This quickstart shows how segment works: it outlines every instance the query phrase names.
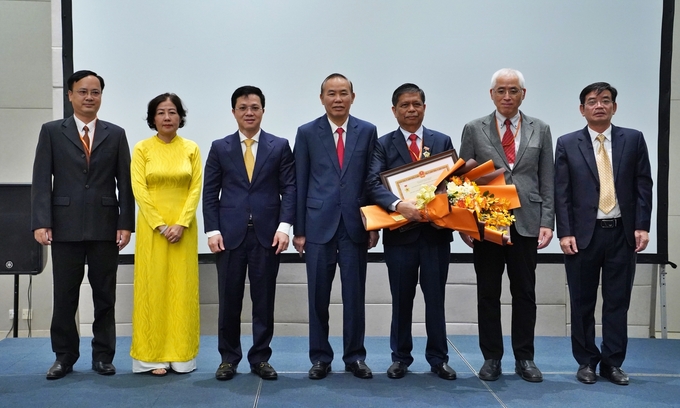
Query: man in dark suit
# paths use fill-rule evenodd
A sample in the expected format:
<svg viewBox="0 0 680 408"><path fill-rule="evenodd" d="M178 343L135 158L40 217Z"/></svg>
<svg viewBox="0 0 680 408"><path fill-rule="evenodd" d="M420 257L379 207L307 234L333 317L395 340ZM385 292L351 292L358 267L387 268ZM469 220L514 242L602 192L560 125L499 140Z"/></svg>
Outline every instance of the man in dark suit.
<svg viewBox="0 0 680 408"><path fill-rule="evenodd" d="M627 315L635 273L636 253L645 249L648 245L652 206L652 179L646 143L641 131L613 126L611 120L616 111L617 90L604 81L586 86L580 94L580 111L587 121L586 128L561 136L557 141L555 157L555 205L560 246L565 255L565 265L571 305L571 330L572 352L579 365L576 377L582 383L591 384L596 382L595 370L599 362L601 376L616 384L627 385L630 379L621 368L627 349ZM600 350L595 343L595 324L594 313L601 270L602 276L602 341Z"/></svg>
<svg viewBox="0 0 680 408"><path fill-rule="evenodd" d="M445 380L456 380L456 373L448 364L448 353L445 316L445 289L449 264L450 244L452 236L451 230L436 228L428 223L421 223L423 217L413 202L403 201L384 186L379 173L419 160L423 157L454 149L450 137L422 126L426 107L424 91L414 84L406 83L395 89L392 98L392 111L399 125L398 129L379 138L374 151L367 181L367 187L371 201L390 211L397 211L410 220L416 222L396 230L384 229L383 236L384 251L392 298L392 316L390 336L392 364L387 371L388 378L403 378L413 360L411 353L413 346L411 329L413 302L418 281L423 293L426 309L425 319L427 335L426 358L432 370Z"/></svg>
<svg viewBox="0 0 680 408"><path fill-rule="evenodd" d="M519 71L511 69L501 69L492 76L490 95L496 107L494 112L466 124L462 132L460 154L464 160L475 159L479 164L492 159L495 167L505 169L505 183L516 185L521 207L512 211L516 219L509 232L512 245L502 246L486 241L477 241L461 233L464 242L472 248L477 281L479 342L485 361L479 372L479 379L490 381L498 379L501 373L501 360L504 352L501 323L501 310L500 301L503 273L506 266L512 295L512 325L511 334L515 363L515 372L528 382L542 382L542 374L534 362L534 332L536 320L536 300L535 291L537 250L546 247L552 239L554 222L553 195L553 160L552 139L549 126L540 120L526 115L519 110L526 93L523 76Z"/></svg>
<svg viewBox="0 0 680 408"><path fill-rule="evenodd" d="M258 87L244 86L236 89L231 98L232 112L238 124L238 132L213 142L205 165L203 197L203 213L209 248L217 257L219 302L218 347L222 360L215 375L218 380L232 380L242 356L240 337L241 312L247 270L250 286L250 295L253 303L252 314L253 344L248 353L251 371L266 380L277 379L277 373L268 361L272 353L270 345L274 330L274 310L276 283L281 252L288 248L290 226L294 223L296 195L294 159L287 140L265 132L260 127L265 105L265 97Z"/></svg>
<svg viewBox="0 0 680 408"><path fill-rule="evenodd" d="M33 173L32 194L32 227L35 239L43 245L52 245L53 279L53 313L50 331L53 350L57 359L47 373L47 379L58 379L68 374L79 357L79 337L75 319L85 264L88 264L88 277L93 293L94 313L92 349L92 369L103 375L116 374L112 363L115 352L115 303L118 254L128 243L134 227L134 199L132 193L130 175L130 154L125 132L122 128L97 118L105 81L93 71L77 71L68 80L68 95L73 107L74 116L46 123L42 126L36 151Z"/></svg>
<svg viewBox="0 0 680 408"><path fill-rule="evenodd" d="M376 126L349 115L350 108L355 96L351 82L343 75L335 73L328 76L322 83L320 99L326 110L326 114L298 128L294 150L296 165L298 193L294 245L299 254L305 251L308 283L310 359L313 365L309 371L309 379L323 379L331 369L333 351L329 342L329 307L332 282L339 264L342 286L343 314L343 358L345 369L360 378L372 378L372 372L365 363L366 353L364 345L365 323L365 286L367 262L367 250L377 244L377 233L369 233L364 229L359 208L367 204L364 188L369 162L377 137Z"/></svg>

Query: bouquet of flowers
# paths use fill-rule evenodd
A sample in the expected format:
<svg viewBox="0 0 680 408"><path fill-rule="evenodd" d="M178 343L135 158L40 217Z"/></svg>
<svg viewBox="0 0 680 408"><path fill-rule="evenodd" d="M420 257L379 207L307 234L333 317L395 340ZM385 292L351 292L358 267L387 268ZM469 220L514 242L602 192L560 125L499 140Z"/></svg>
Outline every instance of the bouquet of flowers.
<svg viewBox="0 0 680 408"><path fill-rule="evenodd" d="M464 177L452 176L444 184L448 203L454 207L474 211L478 221L484 224L485 231L496 231L505 236L509 236L509 227L515 220L514 215L510 214L511 201L503 197L498 197L487 189L482 191L476 183ZM416 197L416 207L429 216L428 206L435 198L437 194L441 189L431 185L422 186ZM446 226L455 229L455 223Z"/></svg>
<svg viewBox="0 0 680 408"><path fill-rule="evenodd" d="M491 160L479 166L474 160L465 161L459 158L457 163L448 171L443 172L434 185L423 185L416 195L416 207L422 212L425 222L431 222L441 227L459 231L480 240L487 240L502 245L509 244L509 227L515 218L509 211L520 206L519 199L514 185L506 185L502 169L495 169ZM410 222L396 212L390 213L377 206L361 207L366 229L373 230L384 228L397 229Z"/></svg>

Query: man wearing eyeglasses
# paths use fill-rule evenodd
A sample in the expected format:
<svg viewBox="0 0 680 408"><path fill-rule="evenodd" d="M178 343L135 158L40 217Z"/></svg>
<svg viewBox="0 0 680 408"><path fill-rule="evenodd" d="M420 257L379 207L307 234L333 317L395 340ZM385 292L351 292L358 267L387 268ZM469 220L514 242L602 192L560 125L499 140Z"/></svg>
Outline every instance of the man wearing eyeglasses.
<svg viewBox="0 0 680 408"><path fill-rule="evenodd" d="M629 379L621 367L626 355L627 343L627 316L635 274L636 254L647 247L651 220L652 200L652 180L647 148L643 135L640 131L615 126L610 122L616 111L617 90L608 83L599 82L586 86L580 94L580 111L588 123L586 127L558 138L555 156L555 207L557 219L557 233L563 253L570 297L572 353L579 365L576 377L582 383L591 384L596 382L595 368L600 364L600 375L616 385L628 385ZM602 273L602 342L599 350L595 342L595 323L594 314L600 277Z"/></svg>
<svg viewBox="0 0 680 408"><path fill-rule="evenodd" d="M501 322L501 308L500 301L503 271L507 269L512 299L512 323L511 334L515 363L515 373L528 382L541 382L543 377L541 372L534 362L534 332L536 320L536 300L535 291L537 250L546 247L552 239L554 222L553 195L553 158L552 139L549 126L540 120L526 115L519 110L526 93L523 75L518 70L502 69L492 75L490 95L497 109L490 114L470 122L464 127L461 140L460 157L466 160L474 159L480 164L492 159L495 167L505 170L505 182L516 186L521 206L513 211L516 221L510 228L509 233L512 245L502 246L486 241L477 241L462 233L462 240L473 249L474 266L477 280L479 344L485 360L478 374L481 380L496 381L502 373L501 360L504 353Z"/></svg>
<svg viewBox="0 0 680 408"><path fill-rule="evenodd" d="M115 375L115 368L112 363L115 352L115 319L116 277L119 251L127 245L134 227L134 199L132 193L130 175L130 154L125 132L122 128L97 118L104 86L104 79L91 71L77 71L68 78L68 96L73 108L74 115L42 125L36 152L33 171L32 194L32 227L35 239L43 245L51 245L53 272L53 313L50 331L52 346L57 358L45 377L50 380L62 378L73 370L73 366L79 357L79 336L75 318L85 266L88 265L88 278L92 291L94 311L92 350L92 370L103 375Z"/></svg>
<svg viewBox="0 0 680 408"><path fill-rule="evenodd" d="M269 362L272 351L270 345L274 331L274 310L276 283L281 252L288 248L290 227L294 223L296 196L294 158L287 139L278 137L263 131L260 126L264 114L265 98L261 90L253 86L244 86L235 90L231 98L232 111L239 131L213 142L205 165L203 197L204 224L210 250L215 253L218 276L219 309L218 326L218 350L221 356L221 362L215 374L216 379L223 381L232 379L242 358L240 337L241 315L246 275L248 275L252 305L252 325L253 343L247 355L251 372L266 380L275 380L278 374Z"/></svg>

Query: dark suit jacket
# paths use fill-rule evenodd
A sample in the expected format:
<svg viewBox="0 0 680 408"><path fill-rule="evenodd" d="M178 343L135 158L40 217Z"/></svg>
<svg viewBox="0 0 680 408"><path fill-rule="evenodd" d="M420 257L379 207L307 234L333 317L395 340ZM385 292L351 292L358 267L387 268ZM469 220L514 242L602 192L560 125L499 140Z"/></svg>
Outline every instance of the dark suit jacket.
<svg viewBox="0 0 680 408"><path fill-rule="evenodd" d="M380 173L412 162L411 156L403 134L399 128L379 138L370 164L369 175L366 181L367 189L371 201L387 210L398 198L383 185L380 178ZM421 238L434 242L452 242L452 231L445 229L436 229L427 223L421 223L410 229L404 227L404 231L384 229L383 240L384 245L400 245L412 243ZM429 147L431 155L454 149L450 137L437 131L433 131L423 127L423 147Z"/></svg>
<svg viewBox="0 0 680 408"><path fill-rule="evenodd" d="M233 134L213 142L206 162L204 175L203 206L204 227L206 232L220 230L225 247L229 250L238 247L246 236L248 222L251 214L256 235L261 245L270 248L280 221L294 224L296 195L294 159L287 140L261 131L255 160L252 182L248 180L238 131Z"/></svg>
<svg viewBox="0 0 680 408"><path fill-rule="evenodd" d="M33 173L32 196L32 229L52 228L53 241L79 241L94 240L115 241L117 230L134 231L134 201L130 177L130 153L125 131L116 125L100 120L96 124L89 168L86 159L85 152L73 117L46 123L42 126L36 151Z"/></svg>
<svg viewBox="0 0 680 408"><path fill-rule="evenodd" d="M334 138L326 114L315 120L299 127L297 132L294 152L296 164L298 193L297 200L297 216L294 230L296 236L305 236L308 242L323 244L328 243L336 233L341 217L352 240L356 243L367 242L368 234L364 228L360 214L360 207L367 204L364 185L372 152L377 138L376 126L349 115L345 141L344 164L340 170Z"/></svg>
<svg viewBox="0 0 680 408"><path fill-rule="evenodd" d="M521 113L521 123L520 128L521 136L514 166L511 170L500 141L494 110L491 114L472 121L465 125L461 138L460 157L466 160L474 159L480 164L492 159L495 168L505 168L505 182L516 186L521 207L512 211L516 218L515 227L519 234L526 237L538 237L540 227L554 228L553 184L554 178L553 148L550 127L540 120Z"/></svg>
<svg viewBox="0 0 680 408"><path fill-rule="evenodd" d="M557 236L561 238L567 236L575 236L578 248L586 248L590 243L596 223L597 212L599 200L599 179L593 146L587 126L578 131L561 136L557 141L555 157L555 204L557 219ZM611 133L613 174L617 199L620 208L625 235L630 246L635 246L634 230L650 231L652 200L652 180L647 147L642 133L636 130L617 127L612 125Z"/></svg>

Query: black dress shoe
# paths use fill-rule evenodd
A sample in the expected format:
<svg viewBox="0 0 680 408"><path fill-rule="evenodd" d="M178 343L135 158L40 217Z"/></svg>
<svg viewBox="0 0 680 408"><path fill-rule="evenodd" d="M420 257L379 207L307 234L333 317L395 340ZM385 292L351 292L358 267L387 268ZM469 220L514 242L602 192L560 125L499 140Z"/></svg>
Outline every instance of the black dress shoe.
<svg viewBox="0 0 680 408"><path fill-rule="evenodd" d="M438 364L431 367L431 371L437 374L440 378L448 380L455 380L457 377L456 372L445 362L443 362Z"/></svg>
<svg viewBox="0 0 680 408"><path fill-rule="evenodd" d="M619 367L608 366L601 363L600 368L600 376L601 376L607 379L611 382L618 385L629 385L629 378L627 374Z"/></svg>
<svg viewBox="0 0 680 408"><path fill-rule="evenodd" d="M496 381L500 376L502 372L501 367L501 360L491 359L486 359L478 374L478 378L485 381Z"/></svg>
<svg viewBox="0 0 680 408"><path fill-rule="evenodd" d="M101 375L114 375L116 372L115 366L111 363L107 363L99 361L93 361L92 364L92 369L96 372Z"/></svg>
<svg viewBox="0 0 680 408"><path fill-rule="evenodd" d="M358 360L345 366L345 371L352 372L354 376L363 379L369 379L373 377L371 369L367 366L363 360Z"/></svg>
<svg viewBox="0 0 680 408"><path fill-rule="evenodd" d="M310 369L308 374L309 378L314 380L321 379L325 378L330 371L331 371L331 367L330 363L320 362L322 361L316 361Z"/></svg>
<svg viewBox="0 0 680 408"><path fill-rule="evenodd" d="M72 372L72 365L65 364L59 361L55 361L54 363L47 372L46 379L51 380L63 378L68 373Z"/></svg>
<svg viewBox="0 0 680 408"><path fill-rule="evenodd" d="M543 377L541 371L538 369L533 360L516 360L515 371L520 377L526 381L531 382L543 382Z"/></svg>
<svg viewBox="0 0 680 408"><path fill-rule="evenodd" d="M406 363L399 361L394 361L390 367L388 368L387 373L388 378L395 379L403 378L406 374L408 370L408 366Z"/></svg>
<svg viewBox="0 0 680 408"><path fill-rule="evenodd" d="M261 362L251 366L251 372L257 374L261 378L267 380L277 380L277 373L273 367L267 362Z"/></svg>
<svg viewBox="0 0 680 408"><path fill-rule="evenodd" d="M223 362L219 366L215 374L215 379L222 381L231 380L234 376L237 370L237 365L232 364Z"/></svg>
<svg viewBox="0 0 680 408"><path fill-rule="evenodd" d="M595 367L588 364L581 364L576 374L577 380L585 384L594 384L597 380L595 371Z"/></svg>

